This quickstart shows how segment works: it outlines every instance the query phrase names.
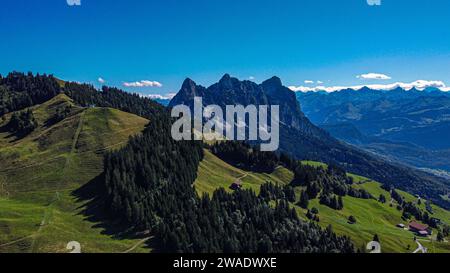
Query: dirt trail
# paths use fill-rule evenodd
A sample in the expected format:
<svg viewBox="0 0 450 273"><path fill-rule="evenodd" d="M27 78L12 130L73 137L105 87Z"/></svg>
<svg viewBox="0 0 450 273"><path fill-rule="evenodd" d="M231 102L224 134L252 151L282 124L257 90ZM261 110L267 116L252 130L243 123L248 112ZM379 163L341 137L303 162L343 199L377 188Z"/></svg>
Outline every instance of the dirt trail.
<svg viewBox="0 0 450 273"><path fill-rule="evenodd" d="M49 224L49 218L51 217L53 210L53 205L55 202L60 200L60 195L57 190L55 193L55 198L49 203L44 211L44 215L42 219L38 229L32 236L33 239L30 250L31 253L37 253L36 242L39 234L45 226ZM66 159L65 165L61 173L61 181L66 178L65 172L70 163L71 156L76 150L76 146L78 142L82 129L83 125L83 119L86 111L83 111L80 116L80 118L77 129L74 135L70 153Z"/></svg>
<svg viewBox="0 0 450 273"><path fill-rule="evenodd" d="M4 247L18 243L30 238L31 238L35 235L28 235L30 236L23 237L19 239L6 243L0 245L0 249L2 247Z"/></svg>
<svg viewBox="0 0 450 273"><path fill-rule="evenodd" d="M233 182L237 184L242 183L242 179L246 178L246 177L250 174L246 173L240 177L236 178L237 179Z"/></svg>
<svg viewBox="0 0 450 273"><path fill-rule="evenodd" d="M152 235L151 237L147 237L139 241L135 244L129 249L123 252L124 253L129 253L135 249L142 244L146 242L152 238L154 237Z"/></svg>
<svg viewBox="0 0 450 273"><path fill-rule="evenodd" d="M36 253L37 249L36 248L36 241L38 237L38 235L42 230L45 226L49 224L51 216L52 216L53 209L53 205L55 202L60 200L60 196L59 192L55 192L55 198L49 203L44 211L44 215L42 219L38 229L35 233L28 237L34 238L33 239L30 249L31 254L32 253Z"/></svg>
<svg viewBox="0 0 450 273"><path fill-rule="evenodd" d="M85 115L86 111L83 111L80 116L80 118L77 129L74 136L70 152L69 156L67 157L63 172L63 175L65 170L67 168L70 163L71 156L76 152L76 146L78 142L82 129L83 125L83 119Z"/></svg>

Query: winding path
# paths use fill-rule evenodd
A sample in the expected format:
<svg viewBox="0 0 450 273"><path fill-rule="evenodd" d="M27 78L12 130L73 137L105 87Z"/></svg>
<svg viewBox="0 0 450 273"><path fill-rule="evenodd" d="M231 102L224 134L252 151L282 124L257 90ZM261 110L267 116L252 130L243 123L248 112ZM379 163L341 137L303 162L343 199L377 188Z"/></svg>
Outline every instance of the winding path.
<svg viewBox="0 0 450 273"><path fill-rule="evenodd" d="M129 253L135 249L142 244L153 238L153 236L149 237L147 237L139 241L135 244L129 249L123 252L124 253Z"/></svg>

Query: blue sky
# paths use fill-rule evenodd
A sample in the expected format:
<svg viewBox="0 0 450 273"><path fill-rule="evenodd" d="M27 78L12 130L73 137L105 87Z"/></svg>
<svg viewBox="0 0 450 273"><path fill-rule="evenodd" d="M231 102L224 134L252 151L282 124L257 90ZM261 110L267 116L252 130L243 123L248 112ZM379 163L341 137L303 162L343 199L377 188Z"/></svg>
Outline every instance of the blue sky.
<svg viewBox="0 0 450 273"><path fill-rule="evenodd" d="M450 85L450 0L382 0L382 6L370 6L363 0L153 0L81 0L81 6L69 6L65 0L2 0L0 4L0 74L14 70L52 73L62 79L99 84L98 77L104 79L106 84L120 87L130 91L148 94L165 94L178 91L184 78L189 77L204 85L215 82L225 73L244 79L253 78L258 82L277 74L287 86L314 86L319 84L327 86L340 86L410 82L421 80L441 81ZM355 76L370 73L386 74L390 79L380 80L363 79ZM125 87L124 82L152 81L143 87ZM305 80L315 81L306 85Z"/></svg>

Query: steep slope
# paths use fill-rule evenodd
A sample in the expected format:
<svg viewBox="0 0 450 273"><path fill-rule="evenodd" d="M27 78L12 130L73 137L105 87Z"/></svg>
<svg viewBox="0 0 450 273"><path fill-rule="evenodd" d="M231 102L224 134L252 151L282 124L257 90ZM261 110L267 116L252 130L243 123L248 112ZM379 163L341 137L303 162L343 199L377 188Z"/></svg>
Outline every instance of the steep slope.
<svg viewBox="0 0 450 273"><path fill-rule="evenodd" d="M380 237L383 253L411 253L417 248L413 233L396 227L397 224L403 223L408 224L402 217L401 211L397 210L395 200L392 207L388 203L382 203L373 199L362 199L346 196L344 200L344 209L339 211L331 209L327 206L320 204L319 199L310 200L309 209L318 208L319 225L325 228L330 224L337 234L350 236L356 247L363 249L376 233ZM243 189L252 189L258 192L261 185L268 181L282 185L287 185L291 183L293 178L293 173L282 167L277 168L275 172L270 174L250 172L240 169L225 162L208 151L205 151L205 156L199 167L197 180L194 185L198 192L211 194L216 189L222 187L231 192L229 185L238 180L242 181ZM389 198L390 193L381 188L381 184L366 178L350 174L353 178L355 183L353 187L359 189L364 189L374 196L378 197L382 194ZM420 239L421 243L433 253L449 253L450 245L448 242L436 242L436 230L431 238ZM450 212L432 204L434 216L450 224ZM295 207L300 217L307 222L306 211L291 202L291 206ZM399 192L408 202L418 199L405 192ZM351 214L357 219L357 224L348 224L348 218ZM304 162L304 164L326 167L326 165L318 162ZM302 187L296 187L295 191L298 199ZM425 211L425 201L419 207Z"/></svg>
<svg viewBox="0 0 450 273"><path fill-rule="evenodd" d="M78 106L66 95L61 94L46 102L31 108L39 126L30 134L20 139L5 129L11 114L7 114L1 124L0 141L0 206L7 209L0 211L0 252L69 252L65 248L67 243L74 240L82 243L82 252L121 252L131 248L138 240L125 239L121 240L115 239L93 221L87 221L82 213L86 202L78 200L73 195L73 191L95 178L103 171L103 155L105 151L117 149L126 144L129 137L142 131L148 122L146 119L111 108L85 108ZM62 120L54 120L55 114L61 109L71 109Z"/></svg>
<svg viewBox="0 0 450 273"><path fill-rule="evenodd" d="M443 206L450 207L450 203L440 197L450 190L448 181L404 166L387 162L381 158L341 142L310 122L301 111L300 106L295 97L295 93L283 86L279 78L274 77L258 85L249 81L241 81L226 74L219 82L207 88L198 85L190 79L186 79L177 95L173 99L170 104L171 107L180 104L184 104L193 107L193 97L198 96L203 98L204 105L216 104L223 108L227 105L280 105L280 150L300 159L315 160L335 164L339 164L349 171L375 179L383 183L391 183L400 188L412 192L428 196Z"/></svg>

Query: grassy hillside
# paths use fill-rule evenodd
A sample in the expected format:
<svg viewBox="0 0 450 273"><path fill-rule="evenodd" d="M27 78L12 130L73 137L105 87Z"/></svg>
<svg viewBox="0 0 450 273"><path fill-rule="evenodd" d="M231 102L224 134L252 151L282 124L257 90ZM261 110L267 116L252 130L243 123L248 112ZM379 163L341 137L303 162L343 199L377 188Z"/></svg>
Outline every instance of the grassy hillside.
<svg viewBox="0 0 450 273"><path fill-rule="evenodd" d="M107 234L104 228L97 225L96 221L87 221L82 213L86 201L78 201L72 192L102 173L102 163L104 151L118 148L125 144L130 136L141 132L149 120L110 108L84 108L74 105L71 99L64 95L60 95L47 102L31 108L39 126L29 135L20 139L8 132L5 128L11 114L6 115L0 122L0 252L68 252L65 247L69 241L77 241L81 243L83 252L122 252L133 248L133 251L149 251L141 248L140 240L119 239ZM70 114L59 122L51 121L57 109L70 107Z"/></svg>
<svg viewBox="0 0 450 273"><path fill-rule="evenodd" d="M350 236L356 247L361 248L371 241L375 233L379 236L383 252L413 252L418 246L413 240L414 234L406 230L397 228L396 225L401 223L409 224L401 219L401 211L397 211L395 203L392 207L388 203L383 204L375 200L359 199L347 196L344 199L344 209L340 212L320 204L318 199L310 201L309 208L316 207L319 211L320 225L325 227L331 224L337 234ZM195 187L199 193L212 193L216 188L223 187L230 191L229 186L238 179L242 180L244 188L249 188L259 191L259 186L266 181L282 184L287 184L292 181L293 173L281 167L271 174L249 173L229 165L206 150L204 159L200 166ZM350 174L354 179L356 188L363 188L376 197L383 193L389 200L390 194L381 188L381 184L360 176ZM420 239L421 244L428 248L430 252L450 252L450 243L446 242L440 243L435 242L436 231L431 238ZM439 218L447 223L450 223L450 212L433 205L434 214L431 216ZM398 191L408 201L415 201L415 197L405 192ZM298 211L299 216L305 219L306 210L292 204ZM352 214L357 220L357 224L348 224L348 218ZM325 166L327 165L317 162L302 162L314 166ZM424 209L424 201L420 207ZM301 190L297 187L296 192Z"/></svg>
<svg viewBox="0 0 450 273"><path fill-rule="evenodd" d="M243 189L252 189L257 192L259 192L260 186L268 181L275 183L279 183L280 185L289 183L293 178L293 173L285 168L278 168L273 173L269 174L251 172L247 172L232 166L218 158L209 151L205 150L204 160L200 164L198 172L198 177L195 183L196 190L200 194L205 193L212 194L216 188L223 188L230 192L232 191L229 187L235 182L239 180L243 182Z"/></svg>

